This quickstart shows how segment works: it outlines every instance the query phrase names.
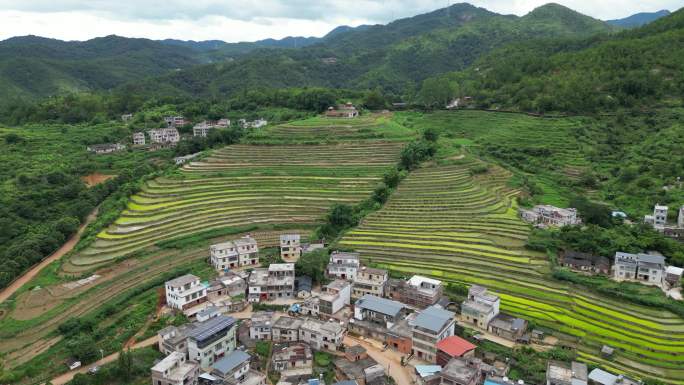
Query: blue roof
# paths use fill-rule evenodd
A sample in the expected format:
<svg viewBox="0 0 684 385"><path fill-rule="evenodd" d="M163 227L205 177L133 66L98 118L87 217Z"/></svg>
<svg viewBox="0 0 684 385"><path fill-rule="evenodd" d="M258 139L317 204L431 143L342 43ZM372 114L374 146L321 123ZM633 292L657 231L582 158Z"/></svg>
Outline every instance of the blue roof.
<svg viewBox="0 0 684 385"><path fill-rule="evenodd" d="M405 306L401 303L396 301L386 299L371 295L367 294L355 302L354 306L369 310L374 312L381 313L387 315L393 316L397 316Z"/></svg>
<svg viewBox="0 0 684 385"><path fill-rule="evenodd" d="M243 363L250 359L250 355L240 350L235 350L228 355L215 362L212 366L213 369L221 373L224 375L229 373Z"/></svg>
<svg viewBox="0 0 684 385"><path fill-rule="evenodd" d="M612 385L616 383L618 377L610 373L600 369L596 368L589 373L588 379L598 384L605 385Z"/></svg>
<svg viewBox="0 0 684 385"><path fill-rule="evenodd" d="M416 318L414 322L415 326L420 327L435 332L439 332L447 322L453 320L455 313L440 308L433 305L422 311Z"/></svg>
<svg viewBox="0 0 684 385"><path fill-rule="evenodd" d="M356 381L354 380L345 380L343 381L337 382L332 385L358 385Z"/></svg>
<svg viewBox="0 0 684 385"><path fill-rule="evenodd" d="M237 321L232 317L220 315L203 322L195 323L196 327L188 333L188 337L198 341L202 341L207 339L219 332L234 325Z"/></svg>
<svg viewBox="0 0 684 385"><path fill-rule="evenodd" d="M438 365L417 365L416 364L415 369L419 376L424 377L440 372L442 368Z"/></svg>

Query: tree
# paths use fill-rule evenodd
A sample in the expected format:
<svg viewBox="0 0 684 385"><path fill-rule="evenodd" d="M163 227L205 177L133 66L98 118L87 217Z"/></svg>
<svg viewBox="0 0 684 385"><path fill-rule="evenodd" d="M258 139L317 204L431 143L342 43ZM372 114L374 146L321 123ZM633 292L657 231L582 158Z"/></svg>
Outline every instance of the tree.
<svg viewBox="0 0 684 385"><path fill-rule="evenodd" d="M120 350L117 363L117 371L120 377L124 379L127 384L132 376L132 354L129 349L126 351Z"/></svg>
<svg viewBox="0 0 684 385"><path fill-rule="evenodd" d="M446 106L453 97L454 92L449 82L440 78L436 77L423 80L422 86L418 94L418 99L420 103L429 108L438 108Z"/></svg>

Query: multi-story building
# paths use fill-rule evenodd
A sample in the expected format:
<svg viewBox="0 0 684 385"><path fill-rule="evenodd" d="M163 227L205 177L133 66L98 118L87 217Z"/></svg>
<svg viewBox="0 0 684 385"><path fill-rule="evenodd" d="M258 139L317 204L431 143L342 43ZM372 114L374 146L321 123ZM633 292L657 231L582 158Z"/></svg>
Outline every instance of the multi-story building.
<svg viewBox="0 0 684 385"><path fill-rule="evenodd" d="M210 258L212 266L219 271L224 271L227 269L232 269L245 266L256 266L259 262L258 254L259 250L257 240L248 235L235 240L216 244L210 246Z"/></svg>
<svg viewBox="0 0 684 385"><path fill-rule="evenodd" d="M299 234L281 234L280 237L280 254L282 259L286 260L300 257L302 253L302 249L300 241L301 238Z"/></svg>
<svg viewBox="0 0 684 385"><path fill-rule="evenodd" d="M484 363L480 359L471 357L469 358L455 358L450 361L439 371L422 379L422 382L426 385L474 385L481 384L487 373L492 368Z"/></svg>
<svg viewBox="0 0 684 385"><path fill-rule="evenodd" d="M210 374L221 382L213 382L228 385L255 385L265 383L265 376L250 369L250 364L251 356L242 350L235 350L219 360L211 366Z"/></svg>
<svg viewBox="0 0 684 385"><path fill-rule="evenodd" d="M183 311L206 301L207 299L207 288L201 283L199 278L191 274L188 274L174 279L165 283L166 297L166 301L168 306L173 309L177 309Z"/></svg>
<svg viewBox="0 0 684 385"><path fill-rule="evenodd" d="M145 136L144 132L134 132L132 136L134 146L135 145L145 145L146 143Z"/></svg>
<svg viewBox="0 0 684 385"><path fill-rule="evenodd" d="M367 294L382 297L385 295L386 288L388 280L388 270L365 267L365 266L360 268L355 279L353 280L352 297L355 298L360 298Z"/></svg>
<svg viewBox="0 0 684 385"><path fill-rule="evenodd" d="M313 361L313 355L309 345L302 343L295 343L287 345L275 347L273 352L271 369L279 372L282 378L291 377L297 375L309 375L312 373Z"/></svg>
<svg viewBox="0 0 684 385"><path fill-rule="evenodd" d="M488 331L497 336L502 337L515 342L522 338L527 330L528 324L526 320L502 313L500 313L490 321L488 328Z"/></svg>
<svg viewBox="0 0 684 385"><path fill-rule="evenodd" d="M274 323L271 330L272 334L272 340L275 342L295 342L299 340L299 330L304 321L303 319L299 318L295 318L283 316L278 319Z"/></svg>
<svg viewBox="0 0 684 385"><path fill-rule="evenodd" d="M170 326L160 330L157 334L158 336L158 349L163 354L168 355L174 352L179 352L186 356L188 351L187 344L187 332L193 328L192 324L188 324L178 327Z"/></svg>
<svg viewBox="0 0 684 385"><path fill-rule="evenodd" d="M166 116L168 117L164 117L164 120L167 125L167 127L174 127L172 128L181 127L188 123L187 122L183 116Z"/></svg>
<svg viewBox="0 0 684 385"><path fill-rule="evenodd" d="M247 285L245 279L242 275L247 276L247 272L240 272L240 274L231 271L220 276L209 282L209 286L207 290L207 297L209 301L216 301L224 299L245 294L247 290Z"/></svg>
<svg viewBox="0 0 684 385"><path fill-rule="evenodd" d="M616 252L613 274L614 281L633 281L653 285L662 285L665 271L665 260L664 256L656 254L633 254L620 252Z"/></svg>
<svg viewBox="0 0 684 385"><path fill-rule="evenodd" d="M433 305L439 301L443 294L443 287L442 282L438 280L416 275L406 281L400 280L389 280L389 296L393 299L408 305L421 309Z"/></svg>
<svg viewBox="0 0 684 385"><path fill-rule="evenodd" d="M324 321L308 318L302 324L299 331L299 341L302 342L307 343L315 350L323 350L336 351L341 344L344 336L344 328L340 323L333 321Z"/></svg>
<svg viewBox="0 0 684 385"><path fill-rule="evenodd" d="M438 342L446 338L454 335L455 329L455 322L454 313L435 306L431 306L421 311L415 319L413 326L413 354L419 358L431 362L436 362L437 356L436 346Z"/></svg>
<svg viewBox="0 0 684 385"><path fill-rule="evenodd" d="M354 316L355 320L368 322L378 324L385 328L391 328L393 324L397 322L406 315L406 307L402 303L395 301L371 295L365 295L354 303Z"/></svg>
<svg viewBox="0 0 684 385"><path fill-rule="evenodd" d="M653 223L654 227L659 227L661 228L667 226L668 210L669 210L668 206L661 205L657 203L654 208L653 219Z"/></svg>
<svg viewBox="0 0 684 385"><path fill-rule="evenodd" d="M201 368L207 368L226 354L234 350L236 346L236 320L231 317L220 315L203 322L199 322L195 323L193 328L187 332L187 339L188 355L189 359L199 362Z"/></svg>
<svg viewBox="0 0 684 385"><path fill-rule="evenodd" d="M336 280L323 287L323 292L319 298L319 312L328 315L332 315L336 313L346 306L350 305L351 291L351 286L349 282L344 280Z"/></svg>
<svg viewBox="0 0 684 385"><path fill-rule="evenodd" d="M86 147L87 151L100 155L101 154L107 154L116 152L124 150L126 147L125 145L117 143L109 143L107 144L96 144L90 145Z"/></svg>
<svg viewBox="0 0 684 385"><path fill-rule="evenodd" d="M454 335L446 338L438 342L436 345L437 352L436 357L436 364L443 367L450 361L455 358L464 358L473 357L477 346L462 338Z"/></svg>
<svg viewBox="0 0 684 385"><path fill-rule="evenodd" d="M560 208L549 205L537 205L531 210L520 209L519 212L523 220L524 220L540 227L546 227L550 226L561 227L571 225L577 225L582 223L575 208Z"/></svg>
<svg viewBox="0 0 684 385"><path fill-rule="evenodd" d="M198 382L199 370L199 366L195 361L187 360L185 354L178 352L173 352L153 366L151 369L152 385L196 385Z"/></svg>
<svg viewBox="0 0 684 385"><path fill-rule="evenodd" d="M678 220L678 226L680 229L684 229L684 205L679 209Z"/></svg>
<svg viewBox="0 0 684 385"><path fill-rule="evenodd" d="M586 364L577 362L573 362L569 365L563 362L549 361L547 364L546 381L546 385L587 385L588 381L588 369Z"/></svg>
<svg viewBox="0 0 684 385"><path fill-rule="evenodd" d="M248 279L248 300L251 302L257 302L277 299L280 298L293 298L295 294L294 284L295 278L295 267L293 263L284 263L282 264L272 264L267 268L259 268L252 271Z"/></svg>
<svg viewBox="0 0 684 385"><path fill-rule="evenodd" d="M249 335L251 339L258 340L271 340L272 334L272 329L274 322L274 313L270 311L260 311L252 314L250 326L249 331Z"/></svg>
<svg viewBox="0 0 684 385"><path fill-rule="evenodd" d="M487 329L490 322L493 318L499 314L500 300L498 296L488 293L486 288L476 285L472 285L469 290L467 299L462 303L461 310L461 314L463 321L471 323L483 329Z"/></svg>
<svg viewBox="0 0 684 385"><path fill-rule="evenodd" d="M151 143L168 144L177 144L180 140L180 134L176 128L161 128L159 129L152 129L147 132Z"/></svg>
<svg viewBox="0 0 684 385"><path fill-rule="evenodd" d="M349 280L354 280L360 267L360 253L355 253L347 252L333 251L330 257L329 263L326 270L328 276L340 279Z"/></svg>

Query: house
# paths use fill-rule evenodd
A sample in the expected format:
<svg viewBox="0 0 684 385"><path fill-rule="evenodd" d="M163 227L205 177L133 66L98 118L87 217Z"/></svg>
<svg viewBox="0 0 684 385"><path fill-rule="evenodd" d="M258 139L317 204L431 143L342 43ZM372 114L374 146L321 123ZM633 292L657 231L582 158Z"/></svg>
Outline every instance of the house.
<svg viewBox="0 0 684 385"><path fill-rule="evenodd" d="M326 112L326 117L337 118L353 118L358 117L359 114L357 109L353 105L351 102L348 102L343 105L339 105L336 107L330 106Z"/></svg>
<svg viewBox="0 0 684 385"><path fill-rule="evenodd" d="M621 252L616 252L615 257L613 274L613 279L617 281L633 281L648 284L661 286L665 275L665 260L664 256L657 254L633 254Z"/></svg>
<svg viewBox="0 0 684 385"><path fill-rule="evenodd" d="M295 287L296 297L301 299L305 299L311 297L312 285L312 281L311 277L307 276L297 276L295 279Z"/></svg>
<svg viewBox="0 0 684 385"><path fill-rule="evenodd" d="M237 323L235 319L228 316L220 315L206 321L195 323L193 328L187 332L187 346L189 359L199 362L201 368L207 368L227 353L233 351L236 346L236 335Z"/></svg>
<svg viewBox="0 0 684 385"><path fill-rule="evenodd" d="M266 381L265 375L250 369L250 364L251 356L245 352L240 350L235 350L212 365L209 375L222 382L219 384L238 385L264 385ZM218 385L219 382L213 382Z"/></svg>
<svg viewBox="0 0 684 385"><path fill-rule="evenodd" d="M320 298L318 297L307 298L301 305L300 308L300 314L307 315L315 317L319 317L320 313Z"/></svg>
<svg viewBox="0 0 684 385"><path fill-rule="evenodd" d="M609 259L605 257L592 255L592 254L566 250L561 252L559 262L562 266L570 268L572 270L588 274L599 274L610 275L611 267Z"/></svg>
<svg viewBox="0 0 684 385"><path fill-rule="evenodd" d="M677 224L678 228L683 229L684 229L684 205L682 205L679 210L678 216L678 220Z"/></svg>
<svg viewBox="0 0 684 385"><path fill-rule="evenodd" d="M299 341L302 342L307 343L315 350L323 350L336 351L338 347L342 344L344 333L344 328L340 323L333 321L324 321L308 318L302 323L299 332Z"/></svg>
<svg viewBox="0 0 684 385"><path fill-rule="evenodd" d="M117 143L111 143L109 144L98 144L90 145L86 147L87 151L100 155L101 154L107 154L117 152L125 149L126 147L125 145Z"/></svg>
<svg viewBox="0 0 684 385"><path fill-rule="evenodd" d="M272 328L274 321L274 312L270 311L259 311L253 313L251 317L251 321L249 331L249 335L251 339L258 340L271 340L272 336Z"/></svg>
<svg viewBox="0 0 684 385"><path fill-rule="evenodd" d="M437 342L454 335L455 329L455 324L454 313L435 306L431 306L420 312L413 323L413 354L419 358L432 363L436 362L437 351L436 346Z"/></svg>
<svg viewBox="0 0 684 385"><path fill-rule="evenodd" d="M196 320L201 322L218 316L221 315L220 309L214 306L210 306L203 309L195 314Z"/></svg>
<svg viewBox="0 0 684 385"><path fill-rule="evenodd" d="M216 128L216 125L209 123L211 122L203 121L193 126L193 136L196 137L207 137L212 130Z"/></svg>
<svg viewBox="0 0 684 385"><path fill-rule="evenodd" d="M335 367L338 374L338 378L344 379L348 381L353 381L360 385L383 385L385 373L384 368L380 365L372 357L368 356L367 357L356 361L351 361L345 358L338 358L333 361Z"/></svg>
<svg viewBox="0 0 684 385"><path fill-rule="evenodd" d="M174 352L178 352L187 355L188 350L187 347L187 333L196 326L192 324L186 324L179 327L173 326L169 326L158 331L158 349L163 354L168 355Z"/></svg>
<svg viewBox="0 0 684 385"><path fill-rule="evenodd" d="M399 321L406 313L406 308L404 304L391 300L371 295L365 295L354 303L354 319L360 321L364 321L377 324L385 328L389 328L395 323Z"/></svg>
<svg viewBox="0 0 684 385"><path fill-rule="evenodd" d="M431 306L437 303L443 294L443 286L441 281L423 276L415 275L406 281L400 280L389 280L389 296L393 299L408 305L421 309Z"/></svg>
<svg viewBox="0 0 684 385"><path fill-rule="evenodd" d="M133 144L137 146L144 145L146 144L146 140L144 132L136 132L132 134Z"/></svg>
<svg viewBox="0 0 684 385"><path fill-rule="evenodd" d="M133 119L133 114L128 113L130 114L128 114L123 114L121 115L121 119L123 122L127 122Z"/></svg>
<svg viewBox="0 0 684 385"><path fill-rule="evenodd" d="M201 283L199 278L191 274L188 274L174 279L165 283L166 301L167 305L171 308L183 311L202 303L207 300L207 288Z"/></svg>
<svg viewBox="0 0 684 385"><path fill-rule="evenodd" d="M488 326L488 331L496 335L515 342L523 338L528 326L528 321L508 315L509 314L499 313L490 322Z"/></svg>
<svg viewBox="0 0 684 385"><path fill-rule="evenodd" d="M614 348L607 345L603 345L600 352L602 357L605 358L609 358L613 356L614 352Z"/></svg>
<svg viewBox="0 0 684 385"><path fill-rule="evenodd" d="M178 131L174 126L170 128L166 128L154 129L147 131L151 143L165 144L169 144L173 145L177 144L180 140L180 135Z"/></svg>
<svg viewBox="0 0 684 385"><path fill-rule="evenodd" d="M549 205L537 205L531 210L520 209L519 214L521 215L522 219L539 227L549 227L547 226L561 227L569 225L577 225L582 223L577 214L577 210L573 208L564 209Z"/></svg>
<svg viewBox="0 0 684 385"><path fill-rule="evenodd" d="M380 297L384 297L388 280L388 274L387 270L367 267L363 266L357 273L357 277L353 280L352 298L360 298L366 295L374 295Z"/></svg>
<svg viewBox="0 0 684 385"><path fill-rule="evenodd" d="M247 124L247 128L251 127L252 128L260 128L267 125L268 123L268 121L262 118L259 118Z"/></svg>
<svg viewBox="0 0 684 385"><path fill-rule="evenodd" d="M360 267L360 253L355 253L347 252L333 251L330 256L329 263L326 270L327 275L332 278L348 280L354 280Z"/></svg>
<svg viewBox="0 0 684 385"><path fill-rule="evenodd" d="M431 375L428 372L422 379L422 383L426 385L476 385L481 383L485 377L495 372L494 368L484 363L481 359L472 357L468 358L455 358L450 361L437 372Z"/></svg>
<svg viewBox="0 0 684 385"><path fill-rule="evenodd" d="M325 58L321 58L321 62L324 64L329 65L338 63L337 62L337 58L335 57L323 57Z"/></svg>
<svg viewBox="0 0 684 385"><path fill-rule="evenodd" d="M455 358L473 357L475 352L476 346L461 337L455 336L450 336L439 341L436 346L437 351L436 356L436 365L445 366L450 361Z"/></svg>
<svg viewBox="0 0 684 385"><path fill-rule="evenodd" d="M328 315L334 315L344 307L350 305L351 291L351 286L349 282L344 280L336 280L323 287L323 292L319 298L319 312Z"/></svg>
<svg viewBox="0 0 684 385"><path fill-rule="evenodd" d="M299 330L304 321L302 318L294 318L285 316L281 316L272 324L271 330L272 340L275 342L295 342L299 340Z"/></svg>
<svg viewBox="0 0 684 385"><path fill-rule="evenodd" d="M247 273L238 274L231 271L225 273L209 282L209 286L207 290L207 297L209 301L216 301L224 299L227 297L232 297L244 295L247 290L247 285L245 279Z"/></svg>
<svg viewBox="0 0 684 385"><path fill-rule="evenodd" d="M682 268L673 266L667 266L665 273L665 281L672 287L676 287L681 285L681 282L684 271Z"/></svg>
<svg viewBox="0 0 684 385"><path fill-rule="evenodd" d="M188 123L183 116L165 116L164 120L167 126L168 127L172 128L181 127L187 124Z"/></svg>
<svg viewBox="0 0 684 385"><path fill-rule="evenodd" d="M579 362L572 362L569 366L568 364L556 361L549 361L547 364L546 381L546 385L588 385L588 372L587 365Z"/></svg>
<svg viewBox="0 0 684 385"><path fill-rule="evenodd" d="M302 253L306 253L325 248L326 246L325 241L323 240L313 240L315 241L311 241L308 243L302 244Z"/></svg>
<svg viewBox="0 0 684 385"><path fill-rule="evenodd" d="M655 229L660 229L664 228L667 224L668 213L669 209L668 206L661 205L657 203L654 207L653 216L645 216L645 222L650 223Z"/></svg>
<svg viewBox="0 0 684 385"><path fill-rule="evenodd" d="M468 296L461 306L461 314L463 321L473 324L483 329L487 329L490 322L495 316L499 314L500 300L498 296L488 293L487 289L481 286L473 285L469 289Z"/></svg>
<svg viewBox="0 0 684 385"><path fill-rule="evenodd" d="M295 293L294 289L295 275L295 267L294 263L284 263L280 264L272 264L267 268L261 268L255 269L250 273L248 281L248 298L249 302L256 302L272 300L280 298L293 298Z"/></svg>
<svg viewBox="0 0 684 385"><path fill-rule="evenodd" d="M175 157L174 156L174 161L176 165L180 165L184 164L200 155L201 153L199 152L191 154L183 156Z"/></svg>
<svg viewBox="0 0 684 385"><path fill-rule="evenodd" d="M300 241L301 238L299 234L281 234L280 237L280 252L281 258L286 260L292 258L297 258L301 257L302 253L302 249Z"/></svg>
<svg viewBox="0 0 684 385"><path fill-rule="evenodd" d="M210 260L212 265L216 270L221 271L247 266L256 266L259 262L259 258L258 254L259 250L257 242L253 237L247 235L236 240L215 244L210 246Z"/></svg>
<svg viewBox="0 0 684 385"><path fill-rule="evenodd" d="M178 352L173 352L153 366L151 369L152 385L194 385L198 384L199 366L197 362L191 360L187 360L185 354Z"/></svg>
<svg viewBox="0 0 684 385"><path fill-rule="evenodd" d="M623 375L615 375L598 368L591 370L588 376L588 383L591 385L640 385L643 383L640 381L634 380L630 378Z"/></svg>
<svg viewBox="0 0 684 385"><path fill-rule="evenodd" d="M293 344L274 347L271 362L271 369L280 373L281 377L285 378L312 374L313 360L313 355L309 345L302 343L295 343Z"/></svg>

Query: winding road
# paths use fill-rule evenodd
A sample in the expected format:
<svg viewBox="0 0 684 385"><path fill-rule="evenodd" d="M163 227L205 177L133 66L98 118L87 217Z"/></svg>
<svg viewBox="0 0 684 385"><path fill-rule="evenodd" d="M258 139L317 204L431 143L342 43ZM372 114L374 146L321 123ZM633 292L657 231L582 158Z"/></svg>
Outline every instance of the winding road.
<svg viewBox="0 0 684 385"><path fill-rule="evenodd" d="M55 252L33 267L18 278L0 292L0 304L10 297L25 284L35 277L43 269L51 263L57 260L73 249L80 240L85 229L90 223L96 219L99 208L95 208L88 216L83 224L79 228L76 234L75 234Z"/></svg>

